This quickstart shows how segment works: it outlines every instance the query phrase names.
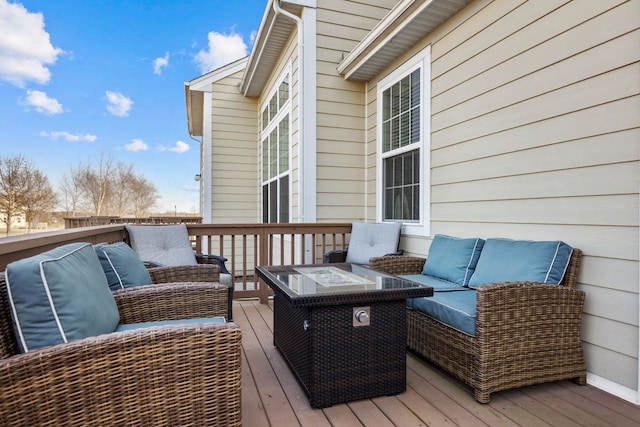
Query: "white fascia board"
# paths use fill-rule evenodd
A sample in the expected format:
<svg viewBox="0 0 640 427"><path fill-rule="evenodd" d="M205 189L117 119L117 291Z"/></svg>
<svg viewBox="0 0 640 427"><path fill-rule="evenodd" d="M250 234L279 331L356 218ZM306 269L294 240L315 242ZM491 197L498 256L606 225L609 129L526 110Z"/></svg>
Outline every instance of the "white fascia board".
<svg viewBox="0 0 640 427"><path fill-rule="evenodd" d="M317 4L316 0L283 0L279 2L282 4L288 4L300 6L304 7L317 8L316 4Z"/></svg>
<svg viewBox="0 0 640 427"><path fill-rule="evenodd" d="M188 82L191 91L197 91L210 92L212 84L220 80L245 69L249 58L247 57L241 59L214 70Z"/></svg>

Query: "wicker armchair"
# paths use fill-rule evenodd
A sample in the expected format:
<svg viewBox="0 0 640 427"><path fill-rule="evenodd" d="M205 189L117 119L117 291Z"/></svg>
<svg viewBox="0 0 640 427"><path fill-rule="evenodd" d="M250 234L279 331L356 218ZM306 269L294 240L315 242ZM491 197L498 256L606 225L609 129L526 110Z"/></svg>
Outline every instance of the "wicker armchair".
<svg viewBox="0 0 640 427"><path fill-rule="evenodd" d="M476 334L472 337L437 321L417 310L407 309L407 345L409 349L438 366L474 389L477 402L488 403L492 392L520 387L528 385L565 379L571 379L582 385L586 384L586 369L580 334L580 327L585 293L575 289L582 251L574 248L569 266L560 285L539 284L518 282L489 284L478 287L476 297ZM403 256L371 258L370 268L393 274L419 274L424 266L425 258Z"/></svg>
<svg viewBox="0 0 640 427"><path fill-rule="evenodd" d="M201 281L222 283L228 286L228 320L232 322L233 281L225 263L227 259L217 255L195 254L192 249L187 229L184 223L176 225L126 225L127 237L126 241L147 265L151 276L154 283Z"/></svg>
<svg viewBox="0 0 640 427"><path fill-rule="evenodd" d="M3 274L0 274L0 426L147 425L159 426L198 425L235 426L241 424L241 331L234 323L154 327L101 335L19 354L14 333ZM226 312L226 299L221 306L216 295L220 292L226 293L226 286L208 283L189 283L137 287L114 292L122 323L219 316Z"/></svg>

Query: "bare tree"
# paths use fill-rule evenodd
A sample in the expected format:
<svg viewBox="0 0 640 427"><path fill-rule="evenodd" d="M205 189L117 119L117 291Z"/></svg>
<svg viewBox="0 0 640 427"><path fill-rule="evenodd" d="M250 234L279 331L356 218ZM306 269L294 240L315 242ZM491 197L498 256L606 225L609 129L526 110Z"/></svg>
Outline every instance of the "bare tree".
<svg viewBox="0 0 640 427"><path fill-rule="evenodd" d="M142 217L147 215L149 210L154 207L159 195L158 191L154 185L145 178L141 176L135 176L131 182L130 193L130 199L133 205L135 217Z"/></svg>
<svg viewBox="0 0 640 427"><path fill-rule="evenodd" d="M15 217L24 214L28 223L38 214L52 208L55 201L55 196L47 178L42 172L34 168L32 164L22 156L0 158L0 214L3 214L3 220L6 224L6 235L10 234L12 224Z"/></svg>
<svg viewBox="0 0 640 427"><path fill-rule="evenodd" d="M120 217L125 216L128 208L133 207L130 198L131 188L133 183L136 178L133 172L133 165L120 162L115 167L115 172L113 176L112 189L110 204L113 208L113 212Z"/></svg>
<svg viewBox="0 0 640 427"><path fill-rule="evenodd" d="M63 209L66 213L67 216L76 216L82 200L82 188L78 181L77 173L72 168L69 174L64 173L62 177L62 182L59 187L60 199Z"/></svg>
<svg viewBox="0 0 640 427"><path fill-rule="evenodd" d="M23 201L23 210L27 224L29 233L33 224L40 222L48 216L55 207L57 199L54 191L47 177L41 171L33 169L27 182L28 188Z"/></svg>
<svg viewBox="0 0 640 427"><path fill-rule="evenodd" d="M114 167L112 159L101 156L97 165L93 165L89 164L80 166L76 171L75 178L82 191L83 195L88 201L92 208L96 216L103 214L103 210L105 203L111 195L113 187L112 175L114 171Z"/></svg>

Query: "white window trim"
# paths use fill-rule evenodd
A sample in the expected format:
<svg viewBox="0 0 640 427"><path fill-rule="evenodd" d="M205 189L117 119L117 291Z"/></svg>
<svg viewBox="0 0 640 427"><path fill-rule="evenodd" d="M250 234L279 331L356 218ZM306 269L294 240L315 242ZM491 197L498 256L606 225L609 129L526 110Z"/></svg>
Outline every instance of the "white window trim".
<svg viewBox="0 0 640 427"><path fill-rule="evenodd" d="M283 70L275 82L268 95L264 100L259 111L259 127L260 131L259 138L261 162L260 165L260 200L262 200L262 189L266 182L279 181L283 176L288 175L289 179L289 201L288 199L289 220L291 223L293 204L292 189L293 185L292 176L293 171L292 164L293 159L292 128L293 93L292 92L293 85L292 80L291 64L288 64ZM288 153L288 167L287 171L282 173L278 171L275 176L270 178L266 181L263 179L264 163L264 159L262 159L262 145L265 138L269 136L273 129L278 126L285 116L288 116L289 123L288 132L288 140L289 144ZM289 75L289 96L287 102L282 106L266 128L262 129L262 114L264 110L268 106L271 99L277 92L286 75ZM260 215L260 221L262 221L262 213L265 206L261 206ZM278 215L281 214L279 209Z"/></svg>
<svg viewBox="0 0 640 427"><path fill-rule="evenodd" d="M421 134L420 151L421 155L420 168L420 221L416 223L403 223L401 234L421 236L430 236L430 191L431 123L431 112L430 108L431 102L431 73L430 46L428 46L378 82L377 87L377 98L376 139L376 220L379 222L383 221L383 187L382 128L381 124L382 116L382 94L388 88L417 68L421 67L421 119L420 128ZM416 147L410 146L406 150L414 149Z"/></svg>

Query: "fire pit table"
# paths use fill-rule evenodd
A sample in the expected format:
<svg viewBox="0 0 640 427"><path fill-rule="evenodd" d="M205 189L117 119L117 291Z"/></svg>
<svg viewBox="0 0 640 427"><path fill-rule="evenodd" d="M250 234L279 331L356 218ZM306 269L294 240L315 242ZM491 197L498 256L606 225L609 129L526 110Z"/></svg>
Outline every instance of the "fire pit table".
<svg viewBox="0 0 640 427"><path fill-rule="evenodd" d="M274 343L290 366L308 395L312 407L320 408L339 403L385 395L395 395L406 391L406 340L405 299L417 297L433 296L433 288L354 264L335 264L256 267L256 273L274 290Z"/></svg>

